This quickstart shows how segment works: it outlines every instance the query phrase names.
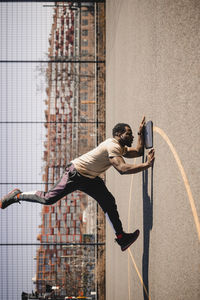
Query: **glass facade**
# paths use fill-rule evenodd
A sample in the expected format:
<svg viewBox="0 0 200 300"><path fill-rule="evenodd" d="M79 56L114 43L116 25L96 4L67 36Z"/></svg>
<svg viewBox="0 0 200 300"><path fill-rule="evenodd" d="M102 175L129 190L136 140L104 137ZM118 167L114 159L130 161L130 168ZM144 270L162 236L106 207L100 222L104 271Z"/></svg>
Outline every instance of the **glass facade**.
<svg viewBox="0 0 200 300"><path fill-rule="evenodd" d="M73 2L66 2L22 3L1 3L2 15L7 17L2 21L1 74L1 166L1 192L2 196L17 185L22 191L39 190L48 191L61 176L67 164L74 158L90 150L105 138L105 5L103 1ZM0 294L2 299L19 299L23 290L23 297L29 297L28 293L33 290L32 296L48 294L52 297L85 296L103 300L105 296L105 228L104 215L95 201L83 193L76 191L60 200L52 206L44 206L23 202L21 206L16 204L1 212L1 227L4 231L1 237L1 289ZM12 253L12 260L16 263L11 264L7 253ZM22 278L26 278L26 285ZM15 26L19 29L15 32Z"/></svg>

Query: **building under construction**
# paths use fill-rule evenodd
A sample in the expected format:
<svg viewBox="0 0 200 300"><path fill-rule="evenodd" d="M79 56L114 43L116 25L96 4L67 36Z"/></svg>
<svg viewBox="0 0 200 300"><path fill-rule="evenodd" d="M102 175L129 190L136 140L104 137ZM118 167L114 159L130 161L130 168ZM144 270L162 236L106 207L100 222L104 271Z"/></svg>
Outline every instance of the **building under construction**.
<svg viewBox="0 0 200 300"><path fill-rule="evenodd" d="M44 143L45 149L44 153L45 169L43 176L46 191L52 187L62 174L67 164L74 158L90 150L105 138L105 4L96 2L80 2L56 2L54 7L53 22L49 40L49 46L48 53L49 61L46 73L47 86L46 93L47 94L45 115L46 139ZM38 237L41 245L37 251L37 268L35 280L37 294L42 296L46 291L46 286L52 286L53 294L59 297L74 296L91 296L95 299L104 299L105 293L104 281L105 277L105 243L104 216L94 200L81 192L77 191L63 198L52 206L44 206L42 210L41 231Z"/></svg>

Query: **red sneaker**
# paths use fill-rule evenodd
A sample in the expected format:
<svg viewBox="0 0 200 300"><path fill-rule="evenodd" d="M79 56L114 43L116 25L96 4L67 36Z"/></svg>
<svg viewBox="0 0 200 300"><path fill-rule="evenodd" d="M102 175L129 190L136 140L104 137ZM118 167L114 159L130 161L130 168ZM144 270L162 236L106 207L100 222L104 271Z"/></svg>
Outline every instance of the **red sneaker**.
<svg viewBox="0 0 200 300"><path fill-rule="evenodd" d="M133 233L122 233L120 237L115 239L115 240L120 246L122 251L124 251L136 241L140 233L140 232L141 231L137 230Z"/></svg>

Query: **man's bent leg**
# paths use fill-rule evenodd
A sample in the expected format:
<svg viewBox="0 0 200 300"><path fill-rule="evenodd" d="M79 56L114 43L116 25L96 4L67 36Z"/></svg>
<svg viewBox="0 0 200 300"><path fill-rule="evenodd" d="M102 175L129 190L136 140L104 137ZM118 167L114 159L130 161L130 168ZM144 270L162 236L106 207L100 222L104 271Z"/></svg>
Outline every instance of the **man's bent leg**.
<svg viewBox="0 0 200 300"><path fill-rule="evenodd" d="M79 189L86 193L97 201L103 210L106 215L108 216L117 235L122 234L123 230L122 224L120 219L116 204L115 199L111 193L109 192L102 179L98 177L94 178L96 179L91 179L87 178L85 181L85 184Z"/></svg>
<svg viewBox="0 0 200 300"><path fill-rule="evenodd" d="M130 233L125 233L123 230L122 224L120 220L115 201L115 199L111 193L109 192L102 179L98 177L94 179L84 179L83 181L84 185L81 190L83 191L95 199L96 199L99 204L102 208L103 210L109 218L114 228L117 238L115 239L121 248L122 251L124 251L134 243L137 239L139 235L139 230L134 231L136 232Z"/></svg>

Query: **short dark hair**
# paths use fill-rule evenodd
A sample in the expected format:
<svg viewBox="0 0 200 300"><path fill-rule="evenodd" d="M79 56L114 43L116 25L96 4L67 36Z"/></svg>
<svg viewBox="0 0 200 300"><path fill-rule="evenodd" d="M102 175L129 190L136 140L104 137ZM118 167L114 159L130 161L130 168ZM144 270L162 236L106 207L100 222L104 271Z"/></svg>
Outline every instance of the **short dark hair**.
<svg viewBox="0 0 200 300"><path fill-rule="evenodd" d="M125 132L126 130L125 126L126 127L129 127L130 129L130 125L129 125L125 123L119 123L117 124L116 124L112 130L113 137L117 135L117 133L120 133L121 134Z"/></svg>

